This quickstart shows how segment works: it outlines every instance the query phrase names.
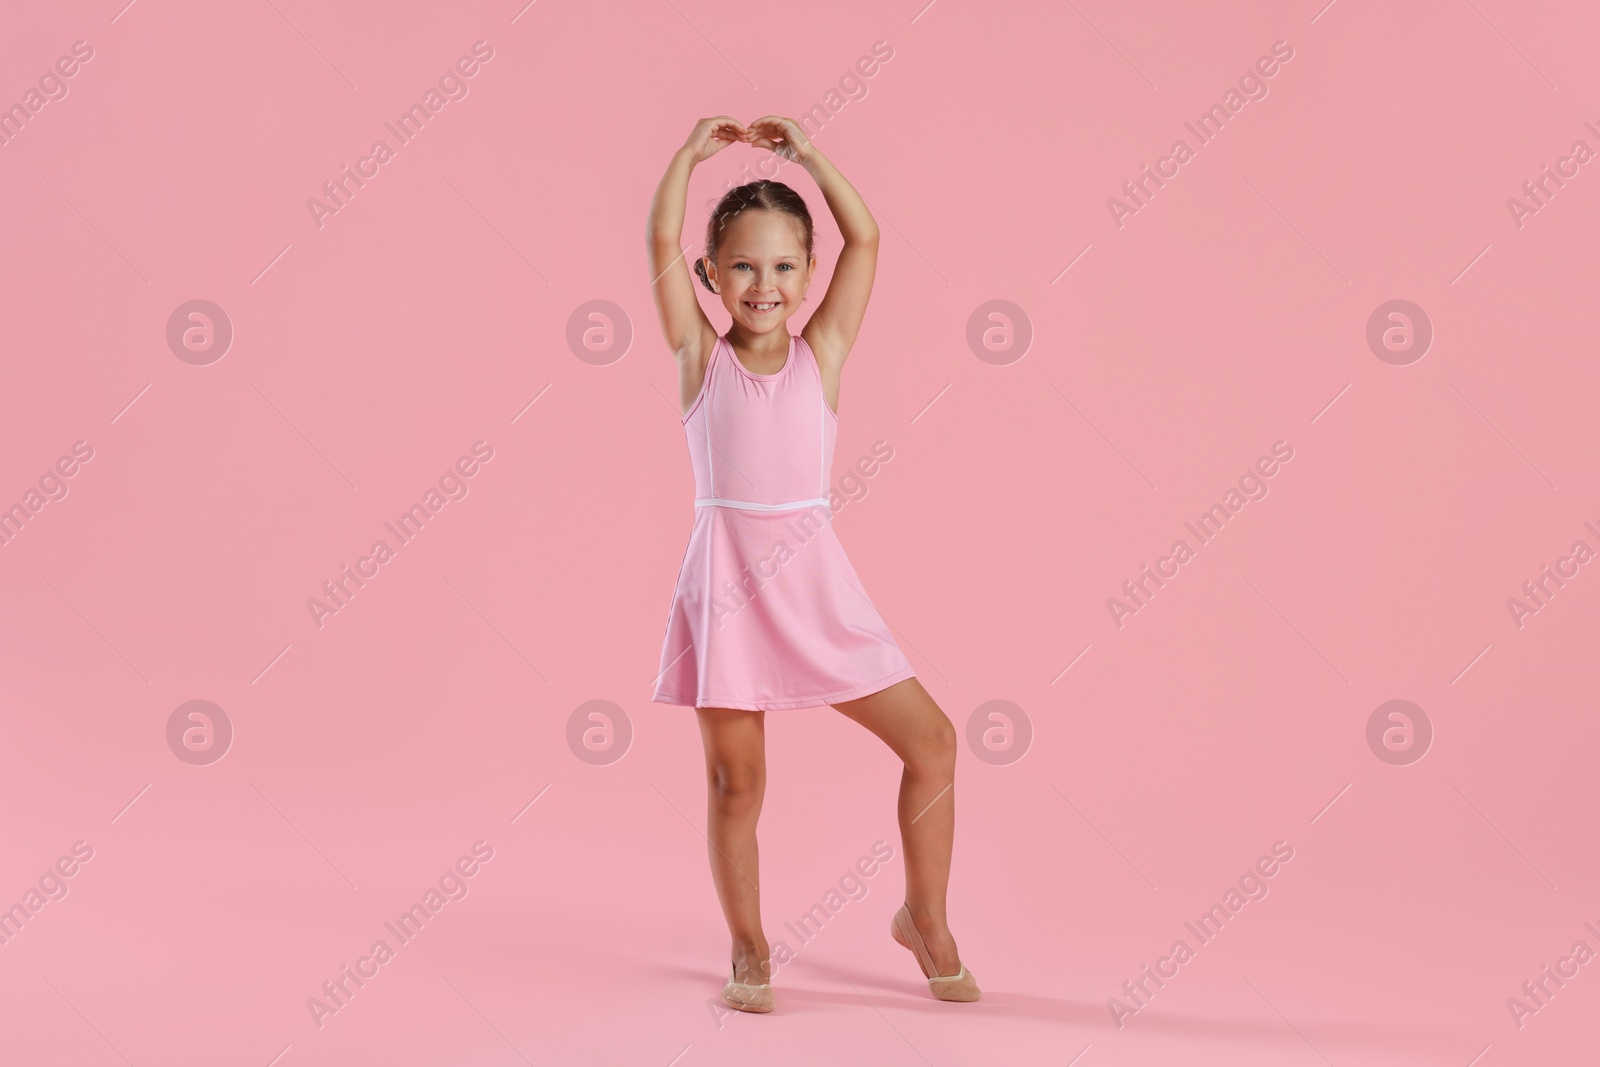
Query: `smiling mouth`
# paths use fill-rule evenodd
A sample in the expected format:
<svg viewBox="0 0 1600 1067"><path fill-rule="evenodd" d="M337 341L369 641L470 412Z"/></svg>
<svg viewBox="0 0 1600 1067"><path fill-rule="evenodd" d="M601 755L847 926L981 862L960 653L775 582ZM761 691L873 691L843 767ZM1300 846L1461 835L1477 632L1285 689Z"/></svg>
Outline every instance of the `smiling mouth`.
<svg viewBox="0 0 1600 1067"><path fill-rule="evenodd" d="M760 303L745 301L745 306L758 313L766 313L772 311L778 306L780 302L762 302Z"/></svg>

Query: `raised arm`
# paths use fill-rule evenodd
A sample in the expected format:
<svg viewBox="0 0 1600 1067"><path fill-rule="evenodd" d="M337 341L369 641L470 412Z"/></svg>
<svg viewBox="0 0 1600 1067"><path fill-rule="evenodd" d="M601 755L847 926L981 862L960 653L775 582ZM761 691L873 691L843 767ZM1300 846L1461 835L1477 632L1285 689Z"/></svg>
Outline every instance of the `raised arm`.
<svg viewBox="0 0 1600 1067"><path fill-rule="evenodd" d="M844 243L824 298L811 315L802 333L820 361L840 369L851 349L865 315L875 275L879 237L879 229L860 195L792 120L776 116L768 116L751 124L751 142L801 164L818 184L840 230Z"/></svg>
<svg viewBox="0 0 1600 1067"><path fill-rule="evenodd" d="M695 165L731 144L743 141L746 127L727 116L699 120L684 146L675 153L659 185L651 206L647 230L647 246L654 299L664 338L679 364L704 362L718 334L700 307L682 241L688 180Z"/></svg>

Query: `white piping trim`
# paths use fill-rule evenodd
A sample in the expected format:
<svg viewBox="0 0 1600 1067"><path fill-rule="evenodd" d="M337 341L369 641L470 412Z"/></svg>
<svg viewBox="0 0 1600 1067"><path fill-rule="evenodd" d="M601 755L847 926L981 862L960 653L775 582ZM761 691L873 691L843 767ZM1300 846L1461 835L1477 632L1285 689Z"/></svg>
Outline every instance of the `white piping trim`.
<svg viewBox="0 0 1600 1067"><path fill-rule="evenodd" d="M825 441L824 410L825 402L820 374L820 369L812 357L813 368L816 379L819 410L819 472L820 490L825 496L827 492L827 472L825 468Z"/></svg>
<svg viewBox="0 0 1600 1067"><path fill-rule="evenodd" d="M714 494L715 488L714 469L712 465L713 451L712 443L711 404L712 397L708 395L705 422L705 430L706 454L708 474L708 483ZM708 362L706 388L708 392L712 385L712 373L715 367L717 353L716 349L721 343L720 336L718 342L713 350L712 359Z"/></svg>

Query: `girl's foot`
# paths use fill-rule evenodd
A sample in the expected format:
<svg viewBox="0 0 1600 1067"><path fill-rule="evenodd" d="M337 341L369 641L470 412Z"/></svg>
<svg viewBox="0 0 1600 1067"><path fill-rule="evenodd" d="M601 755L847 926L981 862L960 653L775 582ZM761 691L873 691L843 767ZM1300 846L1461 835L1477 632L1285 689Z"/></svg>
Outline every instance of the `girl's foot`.
<svg viewBox="0 0 1600 1067"><path fill-rule="evenodd" d="M926 949L934 962L936 975L947 975L956 973L960 966L960 961L955 940L948 926L944 924L934 925L931 919L925 917L920 919L912 916L914 923Z"/></svg>
<svg viewBox="0 0 1600 1067"><path fill-rule="evenodd" d="M955 957L953 937L949 937L947 927L943 932L949 939L949 954L942 964L933 956L919 924L915 922L907 905L903 905L891 920L891 934L897 942L914 953L935 998L948 1001L969 1002L978 1000L981 994L973 976Z"/></svg>
<svg viewBox="0 0 1600 1067"><path fill-rule="evenodd" d="M770 1012L773 1008L773 996L770 981L769 949L764 945L749 946L741 950L735 949L730 967L730 980L725 984L722 994L724 1002L738 1010L750 1012Z"/></svg>

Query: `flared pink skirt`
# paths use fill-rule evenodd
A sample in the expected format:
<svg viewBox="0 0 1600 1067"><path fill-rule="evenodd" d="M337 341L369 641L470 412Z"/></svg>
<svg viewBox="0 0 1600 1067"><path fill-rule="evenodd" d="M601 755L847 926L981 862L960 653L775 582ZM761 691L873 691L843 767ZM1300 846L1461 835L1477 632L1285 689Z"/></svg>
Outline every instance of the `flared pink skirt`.
<svg viewBox="0 0 1600 1067"><path fill-rule="evenodd" d="M762 512L708 505L698 508L671 604L653 701L687 706L764 710L810 708L863 697L915 674L866 592L834 531L825 508Z"/></svg>

